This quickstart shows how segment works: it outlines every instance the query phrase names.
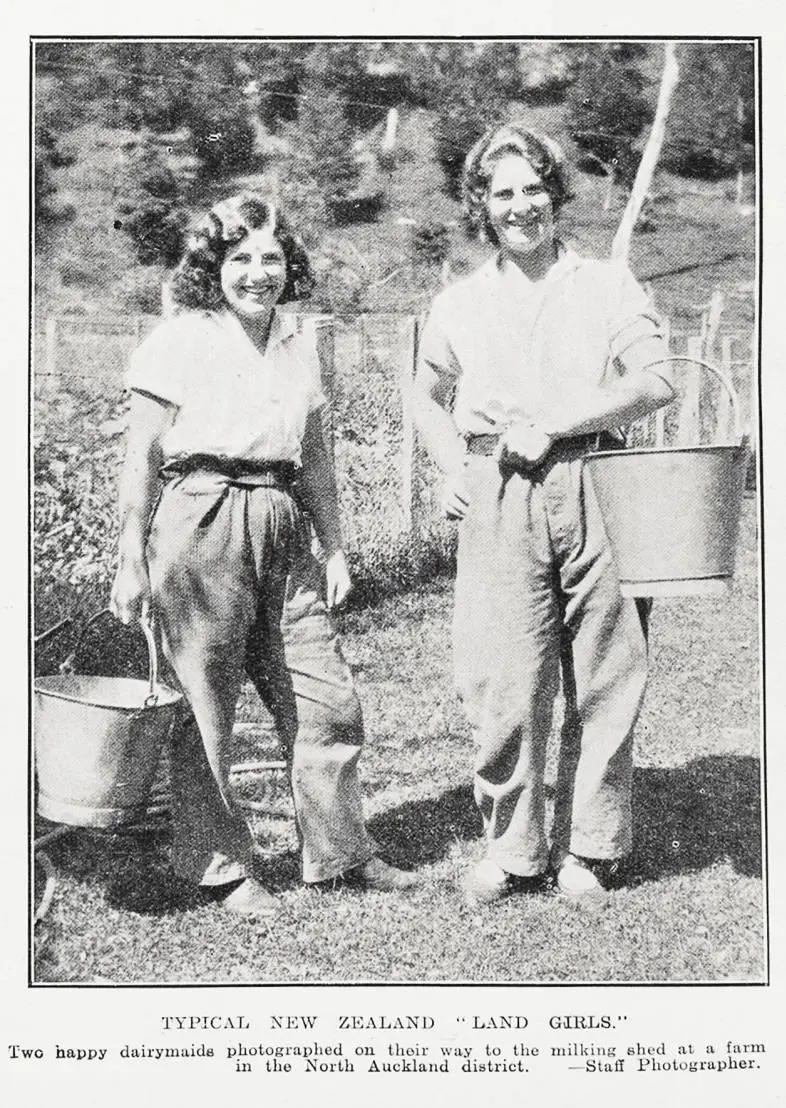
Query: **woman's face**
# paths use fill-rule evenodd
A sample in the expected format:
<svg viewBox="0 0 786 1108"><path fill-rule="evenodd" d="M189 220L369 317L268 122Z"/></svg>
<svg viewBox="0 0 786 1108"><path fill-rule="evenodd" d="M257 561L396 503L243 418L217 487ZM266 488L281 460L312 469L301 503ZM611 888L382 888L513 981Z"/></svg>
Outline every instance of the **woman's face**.
<svg viewBox="0 0 786 1108"><path fill-rule="evenodd" d="M282 293L286 282L286 264L283 249L270 228L252 231L239 243L230 249L221 267L221 288L229 308L239 316L248 319L261 318L271 312Z"/></svg>
<svg viewBox="0 0 786 1108"><path fill-rule="evenodd" d="M524 156L510 153L494 164L486 203L489 220L497 235L501 249L508 254L523 256L552 243L554 236L553 208L551 199L538 173Z"/></svg>

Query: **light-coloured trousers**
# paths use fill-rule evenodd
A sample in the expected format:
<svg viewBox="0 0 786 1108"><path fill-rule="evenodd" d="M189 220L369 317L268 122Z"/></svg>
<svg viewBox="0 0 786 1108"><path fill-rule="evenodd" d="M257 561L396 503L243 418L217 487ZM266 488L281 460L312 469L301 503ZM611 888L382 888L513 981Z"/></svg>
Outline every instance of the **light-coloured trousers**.
<svg viewBox="0 0 786 1108"><path fill-rule="evenodd" d="M548 865L544 781L546 753L560 681L560 657L563 652L569 710L560 745L551 843L592 859L615 859L631 850L632 740L646 684L646 640L634 601L621 596L617 571L579 447L558 446L532 475L502 473L493 457L470 456L466 465L470 507L460 526L454 621L455 680L478 743L473 791L484 821L488 856L509 873L525 876L541 873Z"/></svg>
<svg viewBox="0 0 786 1108"><path fill-rule="evenodd" d="M322 571L310 552L308 526L289 491L231 482L217 475L200 472L176 478L165 485L149 529L148 558L155 609L167 658L183 690L190 710L184 713L172 740L173 866L180 876L204 885L220 885L252 873L254 840L246 818L238 807L229 784L235 711L242 683L248 674L273 718L288 764L305 881L324 881L368 860L376 850L364 826L356 767L363 740L362 717L352 678L322 599Z"/></svg>

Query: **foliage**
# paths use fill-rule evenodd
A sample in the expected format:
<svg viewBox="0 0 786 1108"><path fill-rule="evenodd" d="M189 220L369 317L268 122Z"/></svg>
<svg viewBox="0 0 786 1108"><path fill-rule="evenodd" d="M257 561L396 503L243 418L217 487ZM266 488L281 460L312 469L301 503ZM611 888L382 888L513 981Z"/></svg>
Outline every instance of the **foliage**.
<svg viewBox="0 0 786 1108"><path fill-rule="evenodd" d="M127 234L134 244L138 261L144 265L159 264L173 266L181 254L183 233L187 222L187 215L182 207L179 187L174 175L156 149L145 143L128 158L126 176L121 186L116 204L119 219L116 226Z"/></svg>
<svg viewBox="0 0 786 1108"><path fill-rule="evenodd" d="M306 70L306 59L311 49L310 43L269 41L244 44L241 49L242 58L251 82L255 84L254 93L257 98L256 111L262 123L270 130L275 130L283 123L292 123L297 118L300 89Z"/></svg>
<svg viewBox="0 0 786 1108"><path fill-rule="evenodd" d="M448 256L450 248L450 232L448 226L440 221L416 224L412 229L411 248L416 261L432 265L441 265Z"/></svg>
<svg viewBox="0 0 786 1108"><path fill-rule="evenodd" d="M294 149L294 171L298 176L310 178L325 198L327 212L332 220L336 221L336 208L349 197L359 178L359 168L353 155L354 131L347 118L342 98L319 77L310 77L303 84L296 129L293 125L287 132Z"/></svg>
<svg viewBox="0 0 786 1108"><path fill-rule="evenodd" d="M436 157L445 175L447 192L456 199L459 195L463 164L469 149L488 127L508 115L508 100L517 92L520 77L516 47L512 44L493 43L489 44L469 44L454 48L448 55L438 54L433 90L428 93L434 98L436 115L434 130Z"/></svg>
<svg viewBox="0 0 786 1108"><path fill-rule="evenodd" d="M62 147L52 130L42 124L36 126L35 139L34 204L36 224L40 232L44 234L58 224L69 221L75 215L73 206L59 199L55 170L73 163L75 155Z"/></svg>
<svg viewBox="0 0 786 1108"><path fill-rule="evenodd" d="M628 186L632 184L638 160L636 145L643 127L650 117L650 107L644 93L644 80L640 67L645 51L644 47L636 43L610 44L591 43L582 47L577 63L577 77L566 97L566 114L571 136L585 155L584 167L590 169L599 167L616 181Z"/></svg>
<svg viewBox="0 0 786 1108"><path fill-rule="evenodd" d="M34 572L37 605L46 606L48 592L68 589L76 608L80 593L88 586L107 584L114 564L117 520L115 484L122 454L122 438L124 427L124 404L113 398L100 398L85 390L76 393L60 393L57 398L45 398L37 407L35 425L33 526L36 537Z"/></svg>
<svg viewBox="0 0 786 1108"><path fill-rule="evenodd" d="M755 137L755 93L752 43L692 43L683 47L679 54L680 76L671 109L662 159L665 167L686 176L712 179L752 168Z"/></svg>

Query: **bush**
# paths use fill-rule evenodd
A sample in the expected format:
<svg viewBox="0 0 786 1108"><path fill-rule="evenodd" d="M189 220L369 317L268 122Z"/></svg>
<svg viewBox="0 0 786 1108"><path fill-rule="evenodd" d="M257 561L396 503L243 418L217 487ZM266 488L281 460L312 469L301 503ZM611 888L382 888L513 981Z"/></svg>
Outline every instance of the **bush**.
<svg viewBox="0 0 786 1108"><path fill-rule="evenodd" d="M142 265L161 264L168 267L174 265L180 256L187 219L186 213L179 205L180 196L176 180L157 151L143 144L138 152L131 156L121 195L115 206L119 217L115 225L132 239L138 260Z"/></svg>
<svg viewBox="0 0 786 1108"><path fill-rule="evenodd" d="M680 175L717 180L736 171L752 169L754 165L755 122L754 117L755 100L753 47L747 44L736 43L711 44L697 43L684 47L680 57L680 76L669 119L662 160L665 167Z"/></svg>
<svg viewBox="0 0 786 1108"><path fill-rule="evenodd" d="M651 113L643 92L644 80L636 64L642 57L645 48L637 44L617 44L590 44L582 49L577 78L567 95L566 110L571 136L585 155L582 168L610 173L616 181L629 186L633 182L638 161L636 142Z"/></svg>
<svg viewBox="0 0 786 1108"><path fill-rule="evenodd" d="M305 84L296 125L289 130L289 137L294 151L295 169L299 176L309 178L325 197L325 209L332 222L340 221L342 206L349 198L359 178L359 167L353 154L354 132L347 119L342 99L319 79L311 79Z"/></svg>
<svg viewBox="0 0 786 1108"><path fill-rule="evenodd" d="M447 258L450 248L450 231L446 224L439 222L432 222L413 226L411 234L411 248L415 261L430 265L441 265Z"/></svg>
<svg viewBox="0 0 786 1108"><path fill-rule="evenodd" d="M456 48L446 59L439 79L440 89L437 99L434 133L437 159L445 175L447 193L459 199L464 161L469 150L487 128L507 117L508 100L518 89L520 81L516 46L501 44L485 44L479 48L475 46Z"/></svg>

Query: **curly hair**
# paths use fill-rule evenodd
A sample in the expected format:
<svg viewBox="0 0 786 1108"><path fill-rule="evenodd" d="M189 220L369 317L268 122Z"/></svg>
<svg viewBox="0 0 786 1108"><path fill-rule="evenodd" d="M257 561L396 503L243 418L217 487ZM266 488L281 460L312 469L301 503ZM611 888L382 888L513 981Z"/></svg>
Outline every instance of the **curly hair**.
<svg viewBox="0 0 786 1108"><path fill-rule="evenodd" d="M269 228L282 248L286 265L286 281L278 303L283 303L307 297L313 287L314 281L308 256L302 243L276 205L256 193L244 192L217 203L201 218L189 236L181 260L164 286L163 299L165 307L174 312L182 310L215 310L224 307L226 302L221 287L221 268L228 253L252 231Z"/></svg>
<svg viewBox="0 0 786 1108"><path fill-rule="evenodd" d="M554 214L573 196L570 187L569 174L562 149L556 142L529 129L519 122L492 126L473 146L466 157L462 185L463 206L470 228L481 233L494 245L498 245L498 238L488 218L487 203L488 191L494 165L500 158L512 154L525 158L539 177L552 202Z"/></svg>

